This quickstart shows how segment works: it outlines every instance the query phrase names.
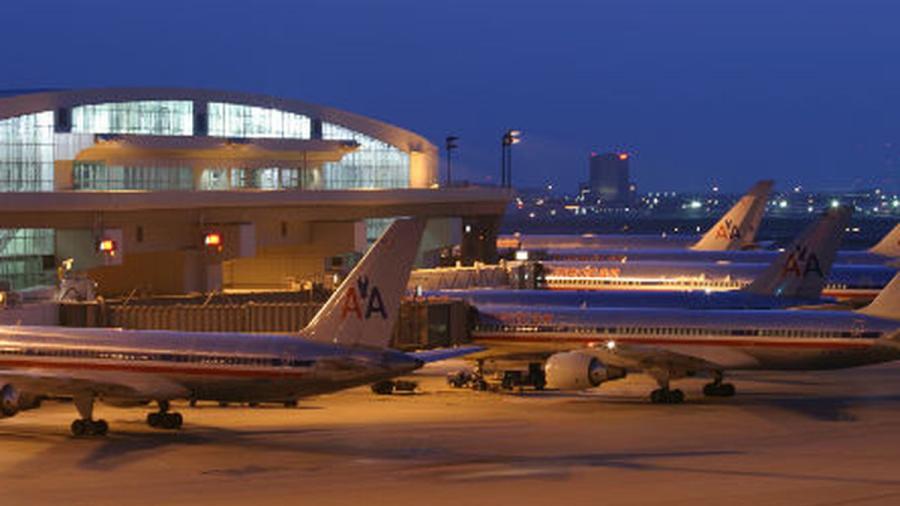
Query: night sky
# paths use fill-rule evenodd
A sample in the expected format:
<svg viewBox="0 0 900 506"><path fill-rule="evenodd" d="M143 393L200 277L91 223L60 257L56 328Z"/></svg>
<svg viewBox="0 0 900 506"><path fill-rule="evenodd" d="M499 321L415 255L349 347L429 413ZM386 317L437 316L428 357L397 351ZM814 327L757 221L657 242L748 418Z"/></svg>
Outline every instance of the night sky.
<svg viewBox="0 0 900 506"><path fill-rule="evenodd" d="M450 132L461 137L454 174L475 182L497 181L501 132L512 127L524 130L524 139L514 153L515 183L521 187L552 183L571 191L585 178L590 151L625 150L633 153L632 173L641 190L698 190L717 184L726 190L742 190L760 177L775 177L782 189L801 183L811 189L886 187L900 190L900 2L861 0L695 0L547 1L451 0L211 1L3 0L0 12L3 20L0 89L52 87L67 88L107 86L181 86L258 92L324 104L372 116L423 134L439 145Z"/></svg>

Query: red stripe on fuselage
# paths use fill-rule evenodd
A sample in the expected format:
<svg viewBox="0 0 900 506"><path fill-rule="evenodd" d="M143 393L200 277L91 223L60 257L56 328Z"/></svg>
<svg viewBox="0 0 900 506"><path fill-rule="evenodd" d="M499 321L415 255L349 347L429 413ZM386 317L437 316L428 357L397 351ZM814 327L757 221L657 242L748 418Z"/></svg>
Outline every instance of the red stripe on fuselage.
<svg viewBox="0 0 900 506"><path fill-rule="evenodd" d="M804 341L784 340L778 341L770 340L682 339L651 337L643 338L602 336L604 337L575 336L564 334L525 335L517 334L494 334L484 335L474 334L473 339L476 343L480 341L500 342L515 342L544 343L548 344L564 342L569 343L601 343L612 341L624 343L705 346L809 348L834 349L863 349L872 346L871 342Z"/></svg>
<svg viewBox="0 0 900 506"><path fill-rule="evenodd" d="M282 378L286 377L297 378L304 376L308 373L289 370L263 370L179 367L164 365L132 364L115 364L91 362L24 360L5 359L0 361L0 368L10 367L23 368L42 368L76 370L86 370L140 373L201 375L206 376L222 376L268 378Z"/></svg>

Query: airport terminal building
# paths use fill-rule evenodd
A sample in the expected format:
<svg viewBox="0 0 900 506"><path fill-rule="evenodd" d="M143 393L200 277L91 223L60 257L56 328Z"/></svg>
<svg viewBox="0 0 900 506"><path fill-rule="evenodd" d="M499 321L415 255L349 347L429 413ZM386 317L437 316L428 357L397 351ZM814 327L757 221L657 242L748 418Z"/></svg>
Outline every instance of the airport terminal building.
<svg viewBox="0 0 900 506"><path fill-rule="evenodd" d="M432 218L425 242L432 248L461 241L466 260L492 260L491 243L509 193L497 188L439 188L438 183L438 148L420 135L361 115L308 103L251 94L202 90L129 88L64 91L2 92L0 98L0 278L19 288L54 283L59 264L66 259L98 281L102 293L126 293L135 289L155 293L177 293L225 288L282 288L292 281L327 277L329 268L364 250L392 217L414 215Z"/></svg>

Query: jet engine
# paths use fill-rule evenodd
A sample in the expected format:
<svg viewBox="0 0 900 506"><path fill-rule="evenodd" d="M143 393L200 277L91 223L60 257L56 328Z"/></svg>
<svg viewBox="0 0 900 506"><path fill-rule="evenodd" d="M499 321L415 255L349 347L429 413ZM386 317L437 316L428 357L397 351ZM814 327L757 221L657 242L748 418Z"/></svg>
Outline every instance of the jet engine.
<svg viewBox="0 0 900 506"><path fill-rule="evenodd" d="M548 388L563 390L580 390L598 386L604 382L626 377L626 373L624 369L606 366L595 357L585 353L577 352L563 352L552 355L545 364L546 379Z"/></svg>
<svg viewBox="0 0 900 506"><path fill-rule="evenodd" d="M40 406L41 398L39 397L19 392L14 386L7 384L0 387L0 418L10 417L15 416L18 412L36 408Z"/></svg>
<svg viewBox="0 0 900 506"><path fill-rule="evenodd" d="M19 404L20 396L18 390L11 385L7 384L0 389L0 416L5 417L11 417L17 414L19 410Z"/></svg>

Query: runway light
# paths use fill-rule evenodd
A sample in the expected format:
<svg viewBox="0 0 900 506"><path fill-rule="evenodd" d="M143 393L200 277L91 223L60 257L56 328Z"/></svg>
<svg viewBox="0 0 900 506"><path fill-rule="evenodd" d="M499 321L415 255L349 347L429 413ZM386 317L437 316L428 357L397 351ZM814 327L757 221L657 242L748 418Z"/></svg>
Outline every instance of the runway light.
<svg viewBox="0 0 900 506"><path fill-rule="evenodd" d="M830 205L832 206L830 207L836 208L840 206L840 201L836 199L832 199Z"/></svg>
<svg viewBox="0 0 900 506"><path fill-rule="evenodd" d="M629 154L627 153L619 153L618 156L619 160L625 161L626 160L629 158Z"/></svg>
<svg viewBox="0 0 900 506"><path fill-rule="evenodd" d="M611 340L606 343L606 348L611 351L615 350L617 345L615 341L614 341Z"/></svg>

